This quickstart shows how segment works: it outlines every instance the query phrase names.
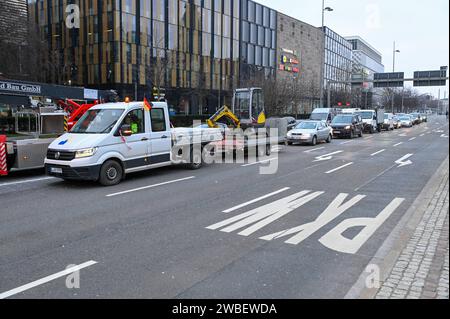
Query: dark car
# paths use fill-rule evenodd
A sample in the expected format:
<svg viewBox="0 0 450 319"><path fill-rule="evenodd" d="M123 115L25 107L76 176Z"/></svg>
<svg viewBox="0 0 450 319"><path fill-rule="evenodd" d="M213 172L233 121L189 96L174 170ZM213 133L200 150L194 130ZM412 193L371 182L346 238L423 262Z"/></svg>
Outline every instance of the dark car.
<svg viewBox="0 0 450 319"><path fill-rule="evenodd" d="M296 119L293 117L285 117L285 118L287 121L288 122L287 129L289 131L291 130L298 124Z"/></svg>
<svg viewBox="0 0 450 319"><path fill-rule="evenodd" d="M421 123L421 121L420 117L418 113L409 113L411 114L407 114L411 116L413 121L413 125L417 125Z"/></svg>
<svg viewBox="0 0 450 319"><path fill-rule="evenodd" d="M341 114L336 116L333 120L331 124L333 131L333 138L342 138L346 137L349 138L353 138L357 136L362 137L363 135L364 125L361 116L356 114Z"/></svg>

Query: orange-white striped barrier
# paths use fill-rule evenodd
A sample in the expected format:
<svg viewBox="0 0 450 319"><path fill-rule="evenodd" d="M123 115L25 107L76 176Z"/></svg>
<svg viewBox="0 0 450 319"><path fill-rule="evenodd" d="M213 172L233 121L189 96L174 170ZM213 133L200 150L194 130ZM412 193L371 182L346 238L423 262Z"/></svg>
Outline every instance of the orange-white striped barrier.
<svg viewBox="0 0 450 319"><path fill-rule="evenodd" d="M6 144L6 136L4 135L0 135L0 176L4 176L8 175L7 164Z"/></svg>

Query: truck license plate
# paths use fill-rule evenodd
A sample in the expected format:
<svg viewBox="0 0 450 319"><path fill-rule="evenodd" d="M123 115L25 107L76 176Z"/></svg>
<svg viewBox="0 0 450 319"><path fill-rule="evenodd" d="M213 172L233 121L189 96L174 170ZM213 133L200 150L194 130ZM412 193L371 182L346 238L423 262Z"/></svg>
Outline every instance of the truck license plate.
<svg viewBox="0 0 450 319"><path fill-rule="evenodd" d="M50 170L51 173L60 174L62 174L62 168L56 167L51 167Z"/></svg>

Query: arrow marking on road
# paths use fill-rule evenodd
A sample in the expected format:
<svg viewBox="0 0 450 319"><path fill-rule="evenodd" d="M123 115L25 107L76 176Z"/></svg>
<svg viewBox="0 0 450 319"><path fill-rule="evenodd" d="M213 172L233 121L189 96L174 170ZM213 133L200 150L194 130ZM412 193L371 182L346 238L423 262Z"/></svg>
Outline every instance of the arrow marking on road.
<svg viewBox="0 0 450 319"><path fill-rule="evenodd" d="M337 151L335 152L323 155L316 157L316 160L313 162L324 161L329 160L333 158L333 155L335 155L345 152L343 151Z"/></svg>
<svg viewBox="0 0 450 319"><path fill-rule="evenodd" d="M414 155L412 154L408 154L404 156L395 162L397 164L399 164L398 168L409 165L411 165L413 162L407 159L409 158Z"/></svg>

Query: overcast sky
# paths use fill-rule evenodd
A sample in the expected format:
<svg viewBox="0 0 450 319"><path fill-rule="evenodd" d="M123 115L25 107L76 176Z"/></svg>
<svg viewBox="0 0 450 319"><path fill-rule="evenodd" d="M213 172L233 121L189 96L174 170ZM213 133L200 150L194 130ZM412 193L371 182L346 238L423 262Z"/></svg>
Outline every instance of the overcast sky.
<svg viewBox="0 0 450 319"><path fill-rule="evenodd" d="M393 42L396 41L397 49L402 50L396 56L396 71L404 71L406 77L412 77L414 71L438 70L440 66L449 65L449 0L326 0L325 5L333 8L334 12L326 12L324 24L343 36L359 35L382 53L386 72L392 72L393 48ZM321 0L255 0L272 8L315 26L321 26ZM439 87L434 88L422 88L418 90L423 93L431 92L437 96ZM445 91L449 92L448 87L441 87L441 99ZM405 86L413 86L410 82Z"/></svg>

